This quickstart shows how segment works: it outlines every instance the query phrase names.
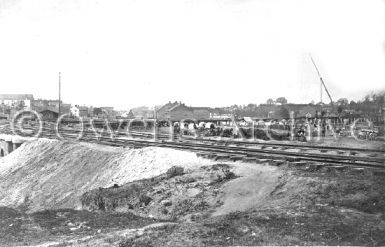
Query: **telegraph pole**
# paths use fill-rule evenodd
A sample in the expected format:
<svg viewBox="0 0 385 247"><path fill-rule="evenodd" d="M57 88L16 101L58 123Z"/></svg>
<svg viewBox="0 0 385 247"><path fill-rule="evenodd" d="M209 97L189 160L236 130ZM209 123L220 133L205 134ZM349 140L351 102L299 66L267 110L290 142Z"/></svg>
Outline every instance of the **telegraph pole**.
<svg viewBox="0 0 385 247"><path fill-rule="evenodd" d="M61 72L59 72L59 105L58 114L60 118L61 112Z"/></svg>

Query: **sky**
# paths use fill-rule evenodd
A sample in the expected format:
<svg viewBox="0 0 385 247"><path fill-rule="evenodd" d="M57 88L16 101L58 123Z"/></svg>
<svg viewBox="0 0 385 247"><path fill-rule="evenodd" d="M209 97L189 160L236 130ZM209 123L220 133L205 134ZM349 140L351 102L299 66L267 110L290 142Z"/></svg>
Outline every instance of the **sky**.
<svg viewBox="0 0 385 247"><path fill-rule="evenodd" d="M313 56L334 100L344 97L355 100L362 99L368 92L385 89L385 1L379 0L173 0L0 0L0 93L32 93L37 98L54 99L58 97L58 72L62 73L62 99L67 103L100 106L113 106L119 110L144 105L150 106L163 104L169 101L182 101L188 105L217 107L236 104L263 103L269 98L286 97L290 102L299 103L320 102L320 81L308 55ZM323 102L329 101L323 91Z"/></svg>

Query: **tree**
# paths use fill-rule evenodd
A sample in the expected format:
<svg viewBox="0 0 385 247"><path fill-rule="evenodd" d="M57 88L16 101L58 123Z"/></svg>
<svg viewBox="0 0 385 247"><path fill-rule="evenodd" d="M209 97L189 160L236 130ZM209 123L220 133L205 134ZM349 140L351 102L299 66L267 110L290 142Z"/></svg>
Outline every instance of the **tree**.
<svg viewBox="0 0 385 247"><path fill-rule="evenodd" d="M380 106L384 105L385 101L385 95L378 95L378 97L376 99L378 105Z"/></svg>
<svg viewBox="0 0 385 247"><path fill-rule="evenodd" d="M269 98L266 102L266 104L270 105L274 105L275 103L273 99Z"/></svg>
<svg viewBox="0 0 385 247"><path fill-rule="evenodd" d="M347 98L339 98L341 99L337 100L337 105L342 106L348 105L349 102Z"/></svg>
<svg viewBox="0 0 385 247"><path fill-rule="evenodd" d="M287 103L288 102L286 98L284 97L280 97L276 99L276 102L282 104L282 105Z"/></svg>
<svg viewBox="0 0 385 247"><path fill-rule="evenodd" d="M249 111L255 111L257 109L257 105L255 104L249 103L251 104L248 104L244 110Z"/></svg>
<svg viewBox="0 0 385 247"><path fill-rule="evenodd" d="M288 119L290 118L290 114L287 108L282 106L281 106L278 111L278 113L280 117L280 118L284 119Z"/></svg>
<svg viewBox="0 0 385 247"><path fill-rule="evenodd" d="M343 110L342 106L340 106L342 105L338 106L337 110L338 114L341 114Z"/></svg>

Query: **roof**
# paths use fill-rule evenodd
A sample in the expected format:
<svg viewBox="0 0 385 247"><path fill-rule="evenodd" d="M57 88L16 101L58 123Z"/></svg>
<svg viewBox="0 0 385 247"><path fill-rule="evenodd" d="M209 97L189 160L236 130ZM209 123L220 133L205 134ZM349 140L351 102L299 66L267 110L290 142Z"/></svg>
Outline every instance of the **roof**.
<svg viewBox="0 0 385 247"><path fill-rule="evenodd" d="M208 107L189 107L193 110L210 110L210 108Z"/></svg>
<svg viewBox="0 0 385 247"><path fill-rule="evenodd" d="M39 113L48 112L52 112L58 114L58 111L51 109L46 109L39 111Z"/></svg>
<svg viewBox="0 0 385 247"><path fill-rule="evenodd" d="M34 98L32 94L0 94L0 100L34 100Z"/></svg>
<svg viewBox="0 0 385 247"><path fill-rule="evenodd" d="M173 107L178 105L181 104L176 101L173 103L170 102L164 105L156 111L160 111L163 110L165 111L169 110Z"/></svg>
<svg viewBox="0 0 385 247"><path fill-rule="evenodd" d="M191 110L192 109L183 104L178 104L168 109L168 111L171 111L177 108L182 106L183 107L187 108L187 109Z"/></svg>

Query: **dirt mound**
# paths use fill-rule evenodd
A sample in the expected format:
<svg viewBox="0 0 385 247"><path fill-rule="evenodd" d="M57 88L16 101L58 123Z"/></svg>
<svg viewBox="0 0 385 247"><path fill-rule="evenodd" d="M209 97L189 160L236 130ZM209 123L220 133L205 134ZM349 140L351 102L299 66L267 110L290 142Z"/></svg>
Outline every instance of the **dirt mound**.
<svg viewBox="0 0 385 247"><path fill-rule="evenodd" d="M107 147L91 144L84 144L72 142L64 142L53 140L41 139L25 143L18 149L0 160L0 206L22 207L29 211L36 211L45 209L66 208L80 208L81 204L79 199L82 194L92 189L109 187L115 184L121 185L139 179L150 178L165 173L170 167L177 165L187 169L204 165L210 165L211 161L200 159L194 153L161 148L151 147L140 149L128 149Z"/></svg>
<svg viewBox="0 0 385 247"><path fill-rule="evenodd" d="M237 178L234 173L230 171L230 166L226 164L216 164L211 166L203 166L184 173L184 172L175 173L176 170L182 170L174 167L170 168L168 172L157 177L131 182L120 187L116 186L109 188L99 188L86 193L82 197L82 201L83 209L92 210L98 210L112 212L128 212L147 217L153 217L158 219L167 220L187 219L188 220L195 219L211 213L218 207L222 205L219 195L222 191L222 187L226 182Z"/></svg>

